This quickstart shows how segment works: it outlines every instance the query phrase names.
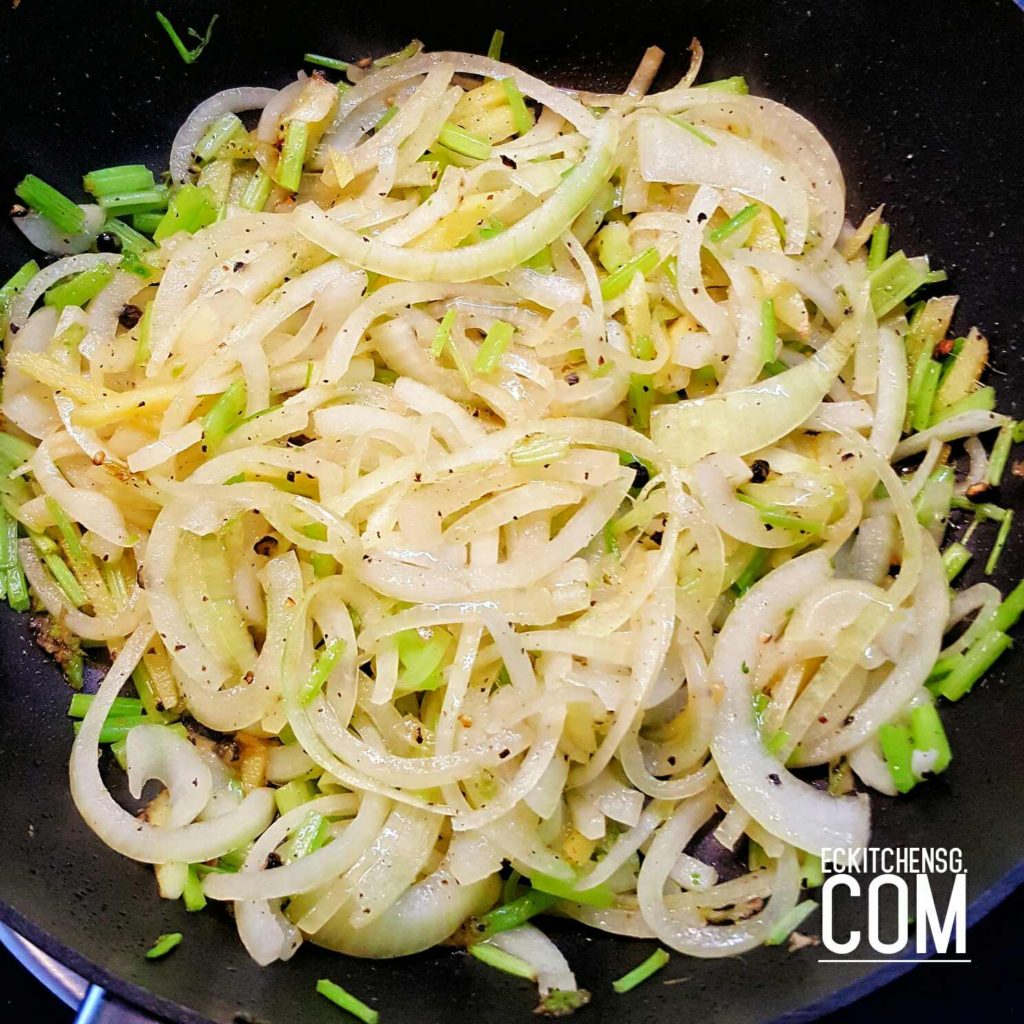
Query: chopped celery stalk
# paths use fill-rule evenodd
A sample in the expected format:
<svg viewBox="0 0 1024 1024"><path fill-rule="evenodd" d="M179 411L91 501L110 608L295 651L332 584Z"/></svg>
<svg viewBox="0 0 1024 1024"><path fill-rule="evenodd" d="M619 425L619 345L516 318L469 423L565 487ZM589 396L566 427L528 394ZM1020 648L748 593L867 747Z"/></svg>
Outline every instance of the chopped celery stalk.
<svg viewBox="0 0 1024 1024"><path fill-rule="evenodd" d="M954 542L942 553L942 558L946 576L948 582L952 583L970 560L973 553L962 543Z"/></svg>
<svg viewBox="0 0 1024 1024"><path fill-rule="evenodd" d="M81 608L88 603L88 598L80 584L64 560L58 553L43 555L43 561L70 602L77 608Z"/></svg>
<svg viewBox="0 0 1024 1024"><path fill-rule="evenodd" d="M487 375L493 372L497 367L512 338L515 328L510 324L503 321L495 321L486 335L477 352L474 362L474 369L478 374Z"/></svg>
<svg viewBox="0 0 1024 1024"><path fill-rule="evenodd" d="M905 793L914 787L916 782L912 769L912 759L913 747L908 729L903 725L888 723L880 727L878 734L881 749L894 785L898 792Z"/></svg>
<svg viewBox="0 0 1024 1024"><path fill-rule="evenodd" d="M867 268L869 272L877 270L885 261L888 255L888 251L890 235L890 225L883 221L878 223L872 231L867 261Z"/></svg>
<svg viewBox="0 0 1024 1024"><path fill-rule="evenodd" d="M120 241L122 253L134 252L139 253L151 250L155 247L152 241L139 231L133 228L123 221L117 218L108 218L103 227L103 231L113 235Z"/></svg>
<svg viewBox="0 0 1024 1024"><path fill-rule="evenodd" d="M44 304L60 309L70 306L80 307L95 297L107 284L114 273L109 264L102 263L52 287L44 294Z"/></svg>
<svg viewBox="0 0 1024 1024"><path fill-rule="evenodd" d="M34 259L25 264L0 287L0 319L5 318L13 301L39 271L39 265Z"/></svg>
<svg viewBox="0 0 1024 1024"><path fill-rule="evenodd" d="M313 553L310 556L310 562L313 568L314 576L318 579L324 578L333 574L335 562L333 556L321 553Z"/></svg>
<svg viewBox="0 0 1024 1024"><path fill-rule="evenodd" d="M326 979L319 979L316 985L316 992L343 1010L353 1015L364 1024L379 1024L379 1013L340 986Z"/></svg>
<svg viewBox="0 0 1024 1024"><path fill-rule="evenodd" d="M183 62L190 65L196 61L210 41L212 36L214 26L219 17L219 14L213 14L207 27L205 34L201 36L192 28L188 28L188 33L199 42L190 50L185 44L167 17L158 10L154 15L167 34Z"/></svg>
<svg viewBox="0 0 1024 1024"><path fill-rule="evenodd" d="M601 283L601 292L603 300L608 301L616 298L626 290L632 281L634 275L638 273L645 277L654 271L660 261L660 256L657 249L650 247L641 252L604 278Z"/></svg>
<svg viewBox="0 0 1024 1024"><path fill-rule="evenodd" d="M762 301L761 318L761 340L762 360L763 364L770 364L775 360L777 344L777 328L774 304L772 299L768 298Z"/></svg>
<svg viewBox="0 0 1024 1024"><path fill-rule="evenodd" d="M770 753L780 758L783 752L790 742L790 734L785 730L779 730L766 740L766 747Z"/></svg>
<svg viewBox="0 0 1024 1024"><path fill-rule="evenodd" d="M479 228L478 233L481 240L489 240L497 236L506 230L506 226L497 218L491 218L485 226Z"/></svg>
<svg viewBox="0 0 1024 1024"><path fill-rule="evenodd" d="M947 275L942 271L930 271L926 259L922 258L911 260L901 250L890 256L868 275L871 292L871 300L876 316L880 318L884 316L924 285L945 280Z"/></svg>
<svg viewBox="0 0 1024 1024"><path fill-rule="evenodd" d="M204 441L210 451L216 448L233 428L241 421L246 406L247 390L244 377L239 377L222 393L202 419Z"/></svg>
<svg viewBox="0 0 1024 1024"><path fill-rule="evenodd" d="M83 186L86 191L97 197L115 194L144 191L155 188L156 184L153 174L146 165L134 164L97 169L86 174L83 179Z"/></svg>
<svg viewBox="0 0 1024 1024"><path fill-rule="evenodd" d="M715 140L691 123L680 116L672 115L667 115L669 120L678 126L684 129L706 144L712 146L718 145Z"/></svg>
<svg viewBox="0 0 1024 1024"><path fill-rule="evenodd" d="M553 263L551 253L550 246L546 246L523 262L522 266L527 269L544 274L550 274L553 270Z"/></svg>
<svg viewBox="0 0 1024 1024"><path fill-rule="evenodd" d="M530 876L531 887L540 892L568 901L584 905L605 908L612 906L614 902L614 894L607 884L603 883L585 890L578 890L572 883L539 873Z"/></svg>
<svg viewBox="0 0 1024 1024"><path fill-rule="evenodd" d="M990 576L995 570L1008 539L1014 516L1013 510L1008 510L1001 523L994 543L985 566L985 573Z"/></svg>
<svg viewBox="0 0 1024 1024"><path fill-rule="evenodd" d="M443 680L440 669L446 654L453 641L452 635L439 626L422 630L410 629L401 631L395 635L401 669L397 686L404 693L436 689Z"/></svg>
<svg viewBox="0 0 1024 1024"><path fill-rule="evenodd" d="M397 114L399 109L397 105L392 105L387 109L374 126L373 130L377 132L387 125Z"/></svg>
<svg viewBox="0 0 1024 1024"><path fill-rule="evenodd" d="M18 553L18 523L0 504L0 569L8 602L11 608L17 611L27 611L31 605L26 581Z"/></svg>
<svg viewBox="0 0 1024 1024"><path fill-rule="evenodd" d="M132 215L132 222L135 230L146 235L152 236L159 225L163 218L163 213L158 211L136 213Z"/></svg>
<svg viewBox="0 0 1024 1024"><path fill-rule="evenodd" d="M513 123L518 134L523 135L533 127L533 118L525 102L523 95L516 82L510 78L500 80L508 104L512 113Z"/></svg>
<svg viewBox="0 0 1024 1024"><path fill-rule="evenodd" d="M751 223L761 208L756 204L749 204L732 217L724 224L710 232L709 238L714 244L724 241L745 226Z"/></svg>
<svg viewBox="0 0 1024 1024"><path fill-rule="evenodd" d="M179 932L161 934L154 945L144 954L147 959L159 959L166 955L179 945L183 940L183 935Z"/></svg>
<svg viewBox="0 0 1024 1024"><path fill-rule="evenodd" d="M741 501L753 507L759 514L764 523L775 528L780 528L813 535L819 535L824 532L826 523L804 518L784 506L765 503L754 497L739 491L736 496Z"/></svg>
<svg viewBox="0 0 1024 1024"><path fill-rule="evenodd" d="M157 211L166 209L168 204L168 189L162 185L156 185L148 189L111 193L96 198L98 204L109 213L124 215Z"/></svg>
<svg viewBox="0 0 1024 1024"><path fill-rule="evenodd" d="M766 549L757 549L734 583L733 587L737 595L741 597L763 576L767 568L770 552Z"/></svg>
<svg viewBox="0 0 1024 1024"><path fill-rule="evenodd" d="M211 124L193 150L196 160L200 162L206 162L215 158L223 146L237 134L245 131L244 124L236 114L228 112L222 115Z"/></svg>
<svg viewBox="0 0 1024 1024"><path fill-rule="evenodd" d="M340 638L332 638L318 654L314 662L310 676L301 687L299 696L301 704L308 704L314 699L323 687L344 651L346 646L345 642Z"/></svg>
<svg viewBox="0 0 1024 1024"><path fill-rule="evenodd" d="M696 88L727 92L736 94L745 95L749 93L748 84L743 76L731 76L733 77L714 81L697 86Z"/></svg>
<svg viewBox="0 0 1024 1024"><path fill-rule="evenodd" d="M191 234L215 222L217 218L217 206L213 195L209 188L186 184L179 189L171 200L166 213L154 233L154 240L160 242L183 230Z"/></svg>
<svg viewBox="0 0 1024 1024"><path fill-rule="evenodd" d="M1013 433L1012 438L1014 444L1024 442L1024 420L1016 422Z"/></svg>
<svg viewBox="0 0 1024 1024"><path fill-rule="evenodd" d="M151 355L151 331L154 303L150 302L146 307L138 326L137 341L135 357L135 365L141 367L148 363Z"/></svg>
<svg viewBox="0 0 1024 1024"><path fill-rule="evenodd" d="M982 521L989 520L1002 522L1007 514L1007 510L992 503L975 503L964 497L955 494L951 501L951 507L955 509L970 512Z"/></svg>
<svg viewBox="0 0 1024 1024"><path fill-rule="evenodd" d="M306 53L303 57L303 62L339 71L347 71L350 66L348 62L318 54Z"/></svg>
<svg viewBox="0 0 1024 1024"><path fill-rule="evenodd" d="M669 962L671 956L666 950L659 948L640 964L623 976L613 981L612 986L615 992L619 994L627 993L652 976Z"/></svg>
<svg viewBox="0 0 1024 1024"><path fill-rule="evenodd" d="M51 497L47 497L45 503L48 510L64 540L70 557L75 563L85 562L89 557L84 550L79 533L59 504Z"/></svg>
<svg viewBox="0 0 1024 1024"><path fill-rule="evenodd" d="M37 176L30 174L21 180L15 188L15 193L25 203L63 231L74 234L82 232L85 222L85 214L81 207Z"/></svg>
<svg viewBox="0 0 1024 1024"><path fill-rule="evenodd" d="M377 68L384 68L393 66L411 58L422 50L423 44L418 39L414 39L400 50L376 59L373 62L373 66Z"/></svg>
<svg viewBox="0 0 1024 1024"><path fill-rule="evenodd" d="M933 359L928 359L925 365L919 391L915 399L911 424L914 430L920 431L928 428L931 424L933 407L941 376L941 364Z"/></svg>
<svg viewBox="0 0 1024 1024"><path fill-rule="evenodd" d="M648 374L631 374L628 388L627 403L629 422L633 428L645 433L649 431L651 410L654 404L653 377ZM654 344L649 336L644 335L633 340L631 347L634 357L651 361L656 355Z"/></svg>
<svg viewBox="0 0 1024 1024"><path fill-rule="evenodd" d="M621 554L616 537L616 523L614 519L605 523L602 533L605 554L611 555L616 559L620 558Z"/></svg>
<svg viewBox="0 0 1024 1024"><path fill-rule="evenodd" d="M185 907L188 912L197 912L203 910L206 905L206 899L203 892L198 870L196 864L190 864L182 896Z"/></svg>
<svg viewBox="0 0 1024 1024"><path fill-rule="evenodd" d="M328 818L316 811L309 811L293 834L284 851L284 861L294 861L310 854L322 847L326 839L329 826Z"/></svg>
<svg viewBox="0 0 1024 1024"><path fill-rule="evenodd" d="M143 724L152 724L152 720L143 715L109 715L101 728L99 744L110 744L125 738L127 734L131 729ZM74 731L77 736L83 723L75 720Z"/></svg>
<svg viewBox="0 0 1024 1024"><path fill-rule="evenodd" d="M292 192L296 192L299 188L309 140L309 123L299 120L293 120L287 123L277 171L276 179L281 186Z"/></svg>
<svg viewBox="0 0 1024 1024"><path fill-rule="evenodd" d="M492 967L505 973L530 980L536 980L536 970L529 964L522 960L487 942L478 942L469 945L466 950L471 956Z"/></svg>
<svg viewBox="0 0 1024 1024"><path fill-rule="evenodd" d="M76 651L70 655L65 668L66 677L71 688L76 691L80 691L84 684L84 658L81 651Z"/></svg>
<svg viewBox="0 0 1024 1024"><path fill-rule="evenodd" d="M167 724L173 717L165 710L154 689L152 677L150 672L144 661L140 661L132 673L132 680L135 687L142 710L154 723Z"/></svg>
<svg viewBox="0 0 1024 1024"><path fill-rule="evenodd" d="M487 53L488 58L495 61L500 61L502 49L504 41L504 31L500 29L494 29Z"/></svg>
<svg viewBox="0 0 1024 1024"><path fill-rule="evenodd" d="M140 717L143 713L143 703L139 698L116 697L109 713L112 717ZM71 718L84 719L96 696L92 694L77 693L72 696L67 714Z"/></svg>
<svg viewBox="0 0 1024 1024"><path fill-rule="evenodd" d="M990 455L987 482L992 486L999 486L1003 477L1010 453L1017 425L1015 421L1008 420L1001 426Z"/></svg>
<svg viewBox="0 0 1024 1024"><path fill-rule="evenodd" d="M491 145L486 139L472 133L450 122L445 122L438 136L438 142L446 148L460 155L477 160L487 160L491 155Z"/></svg>
<svg viewBox="0 0 1024 1024"><path fill-rule="evenodd" d="M450 342L451 334L451 330L455 320L456 314L456 310L452 307L444 315L439 325L432 342L430 350L431 354L435 359L440 357L443 352Z"/></svg>
<svg viewBox="0 0 1024 1024"><path fill-rule="evenodd" d="M909 432L916 414L916 410L927 378L934 372L930 367L936 362L932 357L933 348L929 346L923 346L914 363L908 387L906 411L904 425L904 431ZM933 385L937 388L938 384Z"/></svg>
<svg viewBox="0 0 1024 1024"><path fill-rule="evenodd" d="M549 463L564 458L569 453L569 441L563 437L552 437L544 435L535 435L529 440L525 440L514 447L510 453L510 460L513 465L526 465L542 463Z"/></svg>
<svg viewBox="0 0 1024 1024"><path fill-rule="evenodd" d="M823 867L821 857L810 853L805 853L800 877L805 888L816 888L821 886L824 881Z"/></svg>
<svg viewBox="0 0 1024 1024"><path fill-rule="evenodd" d="M579 989L568 990L552 989L535 1009L535 1013L543 1017L552 1018L560 1018L570 1016L590 1001L590 994L587 990Z"/></svg>
<svg viewBox="0 0 1024 1024"><path fill-rule="evenodd" d="M283 815L315 798L317 794L316 788L311 781L304 779L297 779L282 786L274 791L275 801L279 814Z"/></svg>
<svg viewBox="0 0 1024 1024"><path fill-rule="evenodd" d="M496 934L518 927L536 915L544 912L558 902L558 897L532 889L515 900L496 907L476 919L470 931L476 941L482 941Z"/></svg>
<svg viewBox="0 0 1024 1024"><path fill-rule="evenodd" d="M1024 612L1024 580L1011 591L998 607L990 628L997 631L1006 632L1015 625Z"/></svg>
<svg viewBox="0 0 1024 1024"><path fill-rule="evenodd" d="M933 425L951 418L964 412L975 410L994 411L996 402L996 396L995 389L989 386L980 388L938 412L934 419Z"/></svg>
<svg viewBox="0 0 1024 1024"><path fill-rule="evenodd" d="M18 466L22 465L32 458L36 451L36 446L13 435L0 432L0 458L4 458Z"/></svg>
<svg viewBox="0 0 1024 1024"><path fill-rule="evenodd" d="M955 659L951 670L945 678L935 684L934 689L943 696L952 701L961 699L1012 643L1012 639L1005 633L997 629L986 633Z"/></svg>
<svg viewBox="0 0 1024 1024"><path fill-rule="evenodd" d="M241 198L240 205L245 208L255 212L261 212L265 206L273 186L271 178L262 167L257 167L247 184Z"/></svg>
<svg viewBox="0 0 1024 1024"><path fill-rule="evenodd" d="M952 759L951 749L938 712L934 704L930 702L912 708L910 715L910 733L914 749L918 751L936 750L937 756L931 771L937 773L944 771Z"/></svg>
<svg viewBox="0 0 1024 1024"><path fill-rule="evenodd" d="M771 931L763 944L769 946L780 945L787 940L791 933L819 906L815 900L805 900L799 904L786 914Z"/></svg>

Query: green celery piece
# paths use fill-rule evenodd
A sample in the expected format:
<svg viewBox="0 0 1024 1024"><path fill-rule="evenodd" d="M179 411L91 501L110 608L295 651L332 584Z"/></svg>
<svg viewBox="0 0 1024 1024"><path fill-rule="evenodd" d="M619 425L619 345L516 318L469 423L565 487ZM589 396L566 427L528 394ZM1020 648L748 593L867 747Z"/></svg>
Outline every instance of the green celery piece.
<svg viewBox="0 0 1024 1024"><path fill-rule="evenodd" d="M313 700L323 687L347 646L342 638L333 638L317 655L310 676L303 685L299 695L300 703L307 704Z"/></svg>
<svg viewBox="0 0 1024 1024"><path fill-rule="evenodd" d="M954 542L941 553L947 581L952 583L970 560L973 553L962 543Z"/></svg>
<svg viewBox="0 0 1024 1024"><path fill-rule="evenodd" d="M115 717L141 717L143 713L143 702L137 698L116 697L108 714ZM84 719L95 699L95 694L76 693L72 696L67 714L71 718Z"/></svg>
<svg viewBox="0 0 1024 1024"><path fill-rule="evenodd" d="M946 733L935 705L929 702L912 708L910 715L910 733L914 749L921 751L934 750L938 753L932 772L937 773L944 771L952 761L952 754Z"/></svg>
<svg viewBox="0 0 1024 1024"><path fill-rule="evenodd" d="M183 935L179 932L161 934L154 945L144 954L147 959L159 959L166 955L180 944L183 940Z"/></svg>
<svg viewBox="0 0 1024 1024"><path fill-rule="evenodd" d="M957 701L970 691L974 684L1012 644L1012 639L1005 633L998 630L994 630L983 635L966 651L958 655L949 674L934 685L934 689L949 700Z"/></svg>
<svg viewBox="0 0 1024 1024"><path fill-rule="evenodd" d="M152 171L142 164L116 166L98 169L87 173L83 179L84 190L97 197L120 193L145 191L154 188L156 184Z"/></svg>
<svg viewBox="0 0 1024 1024"><path fill-rule="evenodd" d="M197 912L204 909L207 901L203 892L197 865L191 864L188 868L188 872L182 896L187 912Z"/></svg>
<svg viewBox="0 0 1024 1024"><path fill-rule="evenodd" d="M670 961L670 955L666 950L659 948L640 964L623 976L612 982L613 990L619 994L624 994L630 991L664 967Z"/></svg>
<svg viewBox="0 0 1024 1024"><path fill-rule="evenodd" d="M603 883L585 890L578 890L573 883L540 873L536 873L528 876L533 889L564 900L594 907L605 908L614 905L614 894L607 884Z"/></svg>
<svg viewBox="0 0 1024 1024"><path fill-rule="evenodd" d="M303 62L342 72L349 70L350 64L342 60L312 53L306 53L303 57Z"/></svg>
<svg viewBox="0 0 1024 1024"><path fill-rule="evenodd" d="M609 301L618 297L628 288L635 274L639 273L645 277L654 271L660 261L660 255L655 247L649 247L606 276L601 283L601 293L604 300Z"/></svg>
<svg viewBox="0 0 1024 1024"><path fill-rule="evenodd" d="M197 60L211 40L214 26L220 14L213 14L208 24L205 34L201 36L192 28L188 28L188 33L199 42L190 50L186 45L169 20L162 12L156 11L155 15L160 25L164 29L184 63L190 65Z"/></svg>
<svg viewBox="0 0 1024 1024"><path fill-rule="evenodd" d="M202 419L204 441L209 451L213 451L242 419L246 405L247 391L244 377L239 377L220 395Z"/></svg>
<svg viewBox="0 0 1024 1024"><path fill-rule="evenodd" d="M514 79L508 78L500 80L508 104L512 112L513 122L518 134L523 135L533 127L533 118L526 104L522 93Z"/></svg>
<svg viewBox="0 0 1024 1024"><path fill-rule="evenodd" d="M279 814L283 815L315 798L317 794L316 788L312 782L306 779L298 779L285 784L274 791L275 801Z"/></svg>
<svg viewBox="0 0 1024 1024"><path fill-rule="evenodd" d="M93 298L107 285L113 274L112 267L106 263L102 263L55 285L44 293L44 303L59 310L69 306L82 306Z"/></svg>
<svg viewBox="0 0 1024 1024"><path fill-rule="evenodd" d="M33 259L25 264L0 287L0 321L5 320L15 299L35 276L40 269L37 261Z"/></svg>
<svg viewBox="0 0 1024 1024"><path fill-rule="evenodd" d="M890 225L883 221L878 223L872 231L867 262L867 268L870 273L876 270L887 260L890 235Z"/></svg>
<svg viewBox="0 0 1024 1024"><path fill-rule="evenodd" d="M467 953L485 964L510 975L536 981L536 970L529 964L522 960L487 942L477 942L470 944L467 948Z"/></svg>
<svg viewBox="0 0 1024 1024"><path fill-rule="evenodd" d="M487 53L488 58L495 61L500 61L505 34L503 30L499 29L494 29Z"/></svg>
<svg viewBox="0 0 1024 1024"><path fill-rule="evenodd" d="M786 914L773 929L763 943L768 946L781 945L789 936L818 906L817 902L813 900L805 900L799 904Z"/></svg>
<svg viewBox="0 0 1024 1024"><path fill-rule="evenodd" d="M474 362L474 369L476 373L487 375L493 372L497 367L513 336L515 329L512 324L502 321L495 321L486 335L477 352Z"/></svg>
<svg viewBox="0 0 1024 1024"><path fill-rule="evenodd" d="M210 188L185 183L170 200L167 211L154 233L154 241L160 242L183 230L192 234L215 222L217 218L217 206Z"/></svg>
<svg viewBox="0 0 1024 1024"><path fill-rule="evenodd" d="M465 157L477 160L487 160L491 155L491 145L487 140L468 131L450 122L445 122L438 136L438 142L445 148Z"/></svg>
<svg viewBox="0 0 1024 1024"><path fill-rule="evenodd" d="M745 207L732 217L724 224L710 232L709 239L714 243L720 243L754 220L761 209L755 202Z"/></svg>
<svg viewBox="0 0 1024 1024"><path fill-rule="evenodd" d="M923 272L910 261L901 250L890 256L868 275L871 292L871 300L876 316L881 318L925 284L934 283L947 279L944 272L927 270Z"/></svg>
<svg viewBox="0 0 1024 1024"><path fill-rule="evenodd" d="M326 979L319 979L316 985L316 992L359 1020L364 1024L379 1024L379 1013L340 986Z"/></svg>
<svg viewBox="0 0 1024 1024"><path fill-rule="evenodd" d="M432 627L428 637L423 637L418 629L401 630L395 636L401 668L398 683L401 692L411 692L435 688L441 681L439 670L453 641L452 634L439 627Z"/></svg>
<svg viewBox="0 0 1024 1024"><path fill-rule="evenodd" d="M746 80L743 76L731 76L733 77L714 81L697 86L695 88L726 92L742 95L749 94L749 89Z"/></svg>
<svg viewBox="0 0 1024 1024"><path fill-rule="evenodd" d="M277 183L291 192L296 192L299 188L309 140L309 123L298 120L292 120L287 124L276 176Z"/></svg>
<svg viewBox="0 0 1024 1024"><path fill-rule="evenodd" d="M514 900L494 908L475 920L471 925L471 931L474 941L482 941L496 934L518 927L535 916L549 909L558 902L558 897L532 889Z"/></svg>
<svg viewBox="0 0 1024 1024"><path fill-rule="evenodd" d="M81 207L37 176L30 174L22 179L15 188L16 195L25 203L63 231L73 235L83 231L85 223L85 214Z"/></svg>
<svg viewBox="0 0 1024 1024"><path fill-rule="evenodd" d="M893 782L898 792L906 793L917 784L912 769L912 757L913 749L909 729L905 726L893 723L886 723L880 727L878 733L879 743Z"/></svg>

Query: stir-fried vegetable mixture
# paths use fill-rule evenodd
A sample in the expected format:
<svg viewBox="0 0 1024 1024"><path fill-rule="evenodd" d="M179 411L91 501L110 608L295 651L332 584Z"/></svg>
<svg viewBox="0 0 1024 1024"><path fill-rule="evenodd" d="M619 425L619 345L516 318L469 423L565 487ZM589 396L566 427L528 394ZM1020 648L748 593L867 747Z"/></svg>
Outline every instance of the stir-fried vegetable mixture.
<svg viewBox="0 0 1024 1024"><path fill-rule="evenodd" d="M395 957L453 940L484 965L538 982L545 1012L563 1014L586 1002L568 962L535 922L550 912L700 957L782 942L816 907L802 892L821 884L820 851L867 843L871 809L864 789L903 794L952 763L939 707L964 696L1007 647L1024 604L1021 585L1004 599L990 582L950 591L970 561L993 573L1014 520L998 496L1021 430L995 408L983 335L950 333L956 296L917 297L945 275L893 246L879 209L856 228L845 222L843 176L824 138L794 110L750 94L742 77L698 85L699 46L686 77L665 92L649 92L662 55L650 50L624 94L566 93L499 61L499 33L488 57L407 49L369 63L308 54L317 70L280 89L230 89L199 105L175 138L166 175L136 164L86 172L83 204L32 174L19 184L15 223L56 262L26 264L0 290L6 354L0 445L0 590L14 609L38 611L37 633L80 691L90 665L112 662L96 693L71 698L73 798L86 821L116 851L154 865L160 894L195 910L228 900L244 945L261 965L292 956L305 938L356 957ZM124 765L133 795L154 778L165 786L140 822L111 798L99 774L99 746ZM326 979L318 991L371 1024L376 1013ZM624 993L665 965L663 949L615 984ZM159 958L181 939L164 935L148 955Z"/></svg>

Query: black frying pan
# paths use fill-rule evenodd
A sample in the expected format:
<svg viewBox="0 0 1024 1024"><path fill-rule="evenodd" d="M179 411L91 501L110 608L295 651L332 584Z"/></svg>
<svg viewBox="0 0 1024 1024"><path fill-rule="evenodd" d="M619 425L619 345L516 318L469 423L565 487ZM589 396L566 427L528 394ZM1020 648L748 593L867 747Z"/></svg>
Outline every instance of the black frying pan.
<svg viewBox="0 0 1024 1024"><path fill-rule="evenodd" d="M76 193L78 175L92 167L144 159L162 169L172 134L198 100L229 85L286 83L308 50L348 57L394 50L416 35L430 47L483 51L495 26L505 28L508 59L563 84L623 87L647 44L658 43L672 55L668 71L680 71L690 37L699 36L707 52L706 78L745 72L754 90L790 104L811 118L834 144L847 176L852 217L886 200L897 246L930 253L964 298L957 327L978 323L993 337L1002 401L1016 415L1024 414L1024 398L1014 383L1024 322L1024 142L1020 112L1024 107L1024 14L1009 0L828 0L618 0L614 3L521 0L500 13L485 4L393 0L368 7L320 0L161 0L178 27L204 28L214 10L221 16L209 48L196 65L186 68L154 21L155 2L94 0L5 0L0 11L0 197L29 169ZM181 904L158 900L151 870L111 854L81 823L68 795L66 765L73 732L65 715L68 691L57 670L28 640L25 621L5 611L0 617L0 813L5 849L0 868L0 917L64 962L152 1013L184 1021L256 1019L279 1024L339 1020L336 1010L312 993L316 978L332 977L381 1010L386 1024L477 1024L498 1019L526 1021L536 998L530 987L446 949L392 963L346 960L307 945L293 962L260 969L247 958L225 913L185 914ZM1024 688L1019 685L1024 655L1008 654L992 677L946 716L956 761L944 775L901 801L875 800L875 843L958 846L964 850L974 919L995 904L1020 878L1024 828L1018 800L1024 783ZM595 1000L580 1020L633 1024L675 1018L729 1022L811 1019L894 977L906 967L818 964L814 949L797 955L765 948L733 961L688 961L678 956L659 978L688 978L682 985L649 983L625 998L611 994L608 982L643 959L654 947L555 924L550 928ZM3 277L29 255L17 232L4 225L0 247ZM141 957L158 933L184 931L184 944L163 962ZM995 581L1004 586L1024 573L1024 551L1016 534ZM1002 498L1020 506L1020 488L1009 485Z"/></svg>

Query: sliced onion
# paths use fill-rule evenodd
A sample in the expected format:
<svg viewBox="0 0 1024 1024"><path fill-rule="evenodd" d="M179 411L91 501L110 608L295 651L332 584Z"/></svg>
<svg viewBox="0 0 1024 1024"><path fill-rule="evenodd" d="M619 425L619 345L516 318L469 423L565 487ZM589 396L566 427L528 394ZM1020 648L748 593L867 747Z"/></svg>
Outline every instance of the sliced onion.
<svg viewBox="0 0 1024 1024"><path fill-rule="evenodd" d="M235 87L218 93L199 104L190 114L176 134L172 144L169 164L172 180L179 184L187 182L194 157L194 149L209 126L225 113L237 113L250 110L262 109L278 95L278 90L262 87Z"/></svg>
<svg viewBox="0 0 1024 1024"><path fill-rule="evenodd" d="M79 204L85 216L85 225L79 233L69 234L63 231L36 211L31 211L24 216L13 218L13 223L32 244L44 252L57 255L74 255L86 252L95 241L106 219L106 213L100 206L93 204Z"/></svg>

